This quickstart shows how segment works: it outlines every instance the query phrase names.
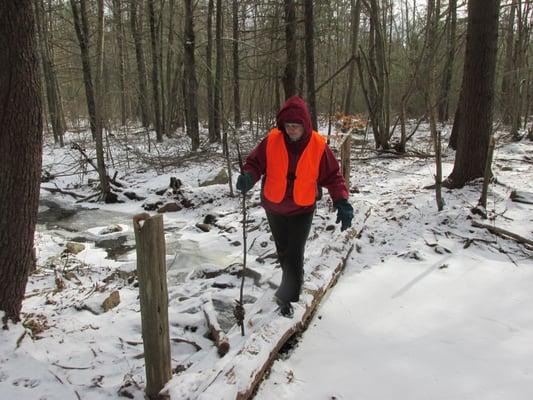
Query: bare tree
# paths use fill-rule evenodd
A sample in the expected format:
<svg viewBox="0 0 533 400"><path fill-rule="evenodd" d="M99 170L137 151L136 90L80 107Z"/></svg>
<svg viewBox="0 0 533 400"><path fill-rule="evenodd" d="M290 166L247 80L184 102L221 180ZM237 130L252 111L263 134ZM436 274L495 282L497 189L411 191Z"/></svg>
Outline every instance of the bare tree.
<svg viewBox="0 0 533 400"><path fill-rule="evenodd" d="M185 8L184 19L185 19L184 50L184 78L185 84L184 88L186 108L187 128L187 135L191 138L193 151L197 150L200 144L199 137L198 107L197 104L197 86L195 60L195 39L192 0L185 0L184 4Z"/></svg>
<svg viewBox="0 0 533 400"><path fill-rule="evenodd" d="M504 124L509 125L511 122L511 97L514 95L511 92L511 80L513 64L514 29L516 10L516 4L511 4L506 15L505 22L505 36L504 40L505 44L504 67L501 84L502 119Z"/></svg>
<svg viewBox="0 0 533 400"><path fill-rule="evenodd" d="M519 0L517 7L517 31L513 50L512 65L509 102L510 106L511 130L512 137L517 141L521 139L519 132L521 126L523 107L526 98L527 88L525 84L527 81L527 51L529 43L530 29L531 17L530 13L533 7L530 1L523 5L522 0Z"/></svg>
<svg viewBox="0 0 533 400"><path fill-rule="evenodd" d="M89 25L87 16L86 1L84 0L70 0L71 7L73 15L74 25L80 49L80 53L82 64L83 78L85 90L87 106L89 115L89 119L93 140L96 140L97 121L96 110L96 104L89 50Z"/></svg>
<svg viewBox="0 0 533 400"><path fill-rule="evenodd" d="M297 92L296 87L297 65L296 34L296 6L294 0L284 0L285 14L284 13L285 29L285 35L286 57L285 68L282 80L286 99L296 94Z"/></svg>
<svg viewBox="0 0 533 400"><path fill-rule="evenodd" d="M139 86L138 90L139 94L139 108L142 124L146 128L148 128L150 124L150 109L148 99L148 95L146 77L146 65L145 61L142 37L143 37L142 28L143 24L142 19L143 12L141 7L140 13L138 13L137 0L130 0L130 24L135 48L137 71L137 81Z"/></svg>
<svg viewBox="0 0 533 400"><path fill-rule="evenodd" d="M390 136L390 99L389 76L387 61L387 54L385 42L385 31L383 23L383 15L379 0L362 0L368 12L370 21L370 29L368 45L368 57L362 52L367 73L369 75L367 88L363 88L370 116L376 148L388 149ZM361 83L363 86L364 84L361 62L359 61L358 66Z"/></svg>
<svg viewBox="0 0 533 400"><path fill-rule="evenodd" d="M120 102L120 120L122 126L126 125L127 118L126 99L125 67L124 52L124 31L122 19L122 0L113 0L113 14L115 35L118 54L119 80Z"/></svg>
<svg viewBox="0 0 533 400"><path fill-rule="evenodd" d="M232 0L233 32L233 50L232 54L233 58L233 97L234 119L235 128L240 128L242 124L241 119L240 81L239 66L240 62L239 57L239 4L238 0Z"/></svg>
<svg viewBox="0 0 533 400"><path fill-rule="evenodd" d="M425 81L427 82L426 97L426 107L430 125L430 129L434 145L436 168L435 185L436 199L438 211L442 211L444 204L442 196L442 176L441 153L441 141L440 132L437 127L437 110L438 104L436 92L436 64L435 60L437 55L438 42L437 41L437 31L439 20L439 12L435 4L435 0L427 0L427 13L426 36L427 49L425 60Z"/></svg>
<svg viewBox="0 0 533 400"><path fill-rule="evenodd" d="M103 0L98 0L97 32L96 53L96 66L95 89L93 86L89 48L89 30L86 3L86 0L79 0L79 9L76 0L70 0L74 21L76 31L81 52L82 65L90 123L92 132L96 147L97 165L97 171L99 176L101 195L101 199L106 202L116 202L116 195L111 192L104 159L102 133L103 129L103 91L102 87L103 77L104 31L104 9Z"/></svg>
<svg viewBox="0 0 533 400"><path fill-rule="evenodd" d="M154 0L148 0L150 33L152 58L152 87L154 111L156 137L158 142L162 142L163 138L163 132L161 110L160 85L159 67L160 63L159 54L159 49L157 37L157 31L158 29L156 20Z"/></svg>
<svg viewBox="0 0 533 400"><path fill-rule="evenodd" d="M20 312L29 274L35 268L34 235L37 216L41 170L42 146L42 110L40 82L35 35L35 26L31 0L8 0L3 2L0 12L0 78L0 102L3 108L0 117L0 157L2 164L0 171L0 258L0 311L4 311L3 320L4 324L9 319L15 322L20 321Z"/></svg>
<svg viewBox="0 0 533 400"><path fill-rule="evenodd" d="M449 120L449 102L453 72L453 66L455 57L456 45L457 17L457 0L449 0L447 17L446 22L446 53L440 89L440 93L438 105L438 120L442 122Z"/></svg>
<svg viewBox="0 0 533 400"><path fill-rule="evenodd" d="M350 45L352 60L349 67L348 82L344 106L344 112L351 115L354 111L352 108L354 87L355 79L356 57L358 49L359 35L359 28L361 9L361 0L350 0L351 7L350 16L351 28Z"/></svg>
<svg viewBox="0 0 533 400"><path fill-rule="evenodd" d="M213 0L208 0L207 19L207 33L206 56L206 69L207 91L207 96L208 128L209 142L217 142L217 137L215 129L214 92L213 94L214 86L212 62L213 43L212 24L212 19L214 8L214 4Z"/></svg>
<svg viewBox="0 0 533 400"><path fill-rule="evenodd" d="M215 15L216 23L215 43L216 49L215 69L214 92L213 102L214 108L214 121L215 137L216 141L221 141L221 126L223 115L222 116L223 85L222 80L224 52L222 37L223 33L223 23L222 0L216 0L216 17Z"/></svg>
<svg viewBox="0 0 533 400"><path fill-rule="evenodd" d="M97 170L99 177L101 193L101 198L107 203L116 201L116 195L112 194L107 173L104 159L103 144L103 116L104 92L103 87L104 45L104 0L98 0L97 5L98 6L96 56L96 70L95 83L96 105L96 113L95 117L96 123L96 131L95 142L97 161ZM80 0L83 2L86 0Z"/></svg>
<svg viewBox="0 0 533 400"><path fill-rule="evenodd" d="M318 130L317 117L316 97L315 90L315 71L314 66L315 62L314 55L314 24L315 24L313 12L313 0L304 0L304 6L305 44L305 56L307 91L307 99L309 106L313 125L313 129Z"/></svg>
<svg viewBox="0 0 533 400"><path fill-rule="evenodd" d="M49 33L47 13L44 8L44 0L35 0L35 17L39 41L39 45L40 55L46 91L46 97L54 138L54 142L59 144L63 148L63 136L65 129L62 102L59 87L57 80L57 75L51 45L49 39Z"/></svg>

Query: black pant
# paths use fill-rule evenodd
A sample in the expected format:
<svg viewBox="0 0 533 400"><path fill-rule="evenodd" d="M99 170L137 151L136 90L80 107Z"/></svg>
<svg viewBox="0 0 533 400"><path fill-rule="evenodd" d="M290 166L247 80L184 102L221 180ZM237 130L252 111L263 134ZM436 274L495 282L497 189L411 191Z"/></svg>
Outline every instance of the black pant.
<svg viewBox="0 0 533 400"><path fill-rule="evenodd" d="M314 212L290 216L279 215L266 212L269 224L275 241L278 257L282 270L282 281L275 295L281 300L288 302L294 302L298 301L303 282L304 271L303 267L305 246L310 230Z"/></svg>

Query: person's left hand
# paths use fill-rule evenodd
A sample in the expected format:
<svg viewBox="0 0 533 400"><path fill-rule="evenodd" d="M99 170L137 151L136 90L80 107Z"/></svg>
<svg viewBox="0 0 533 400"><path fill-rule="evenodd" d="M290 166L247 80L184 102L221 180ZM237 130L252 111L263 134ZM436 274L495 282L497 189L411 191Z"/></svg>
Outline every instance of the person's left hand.
<svg viewBox="0 0 533 400"><path fill-rule="evenodd" d="M238 177L236 185L237 190L241 191L242 194L244 194L250 190L252 188L254 184L252 176L250 172L245 172L241 174Z"/></svg>
<svg viewBox="0 0 533 400"><path fill-rule="evenodd" d="M349 227L351 227L351 222L354 215L354 211L352 205L345 199L340 199L335 202L334 205L337 210L337 218L336 223L341 222L341 231L345 230Z"/></svg>

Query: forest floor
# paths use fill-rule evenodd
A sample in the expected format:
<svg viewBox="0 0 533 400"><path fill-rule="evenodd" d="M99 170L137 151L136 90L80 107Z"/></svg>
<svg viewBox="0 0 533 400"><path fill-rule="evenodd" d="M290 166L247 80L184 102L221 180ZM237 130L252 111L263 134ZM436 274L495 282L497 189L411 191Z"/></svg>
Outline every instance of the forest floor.
<svg viewBox="0 0 533 400"><path fill-rule="evenodd" d="M508 230L531 241L533 237L533 142L512 142L506 134L498 131L493 169L497 182L490 185L486 220L470 213L480 195L481 181L476 181L459 190L444 190L445 209L437 212L434 192L423 187L432 184L435 167L428 132L421 129L408 145L407 156L375 152L372 141L357 136L352 148L351 199L356 211L353 231L340 233L328 195L319 201L306 254L306 280L303 299L296 307L295 322L302 318L312 299L310 294L326 284L332 270L351 251L337 285L324 298L305 332L283 350L255 397L263 399L451 399L529 399L533 391L532 355L533 247L471 225L474 221ZM230 196L228 184L211 182L227 166L218 146L204 143L202 151L190 154L189 141L183 134L148 147L142 130L108 136L108 167L121 203L104 205L85 198L97 191L96 175L74 143L94 157L94 149L87 132L69 132L64 149L47 142L44 149L43 178L36 242L38 267L29 279L21 323L0 332L0 399L108 399L120 397L142 399L145 382L134 234L131 222L133 215L172 204L181 210L164 214L173 378L166 387L172 398L234 398L244 376L264 355L253 338L268 331L271 337L290 328L294 321L279 316L271 297L281 277L264 212L259 205L259 184L248 197L248 274L244 290L247 336L242 338L233 318L233 305L238 296L242 258L241 204L239 198ZM220 358L208 334L205 309L213 309L232 347L227 356ZM445 177L453 168L453 151L447 149L443 162ZM243 134L240 139L244 154L259 140ZM249 357L238 366L227 365L245 347ZM212 385L222 370L230 382ZM513 190L523 194L522 202L511 201Z"/></svg>

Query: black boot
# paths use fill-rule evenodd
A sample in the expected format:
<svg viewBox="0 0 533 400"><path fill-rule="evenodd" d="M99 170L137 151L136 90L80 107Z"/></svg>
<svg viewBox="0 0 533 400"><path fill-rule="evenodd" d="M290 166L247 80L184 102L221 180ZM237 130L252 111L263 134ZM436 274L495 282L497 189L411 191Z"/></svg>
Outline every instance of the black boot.
<svg viewBox="0 0 533 400"><path fill-rule="evenodd" d="M287 318L292 318L294 313L294 310L290 302L281 300L281 299L276 296L275 297L276 304L279 306L279 311L281 315Z"/></svg>

